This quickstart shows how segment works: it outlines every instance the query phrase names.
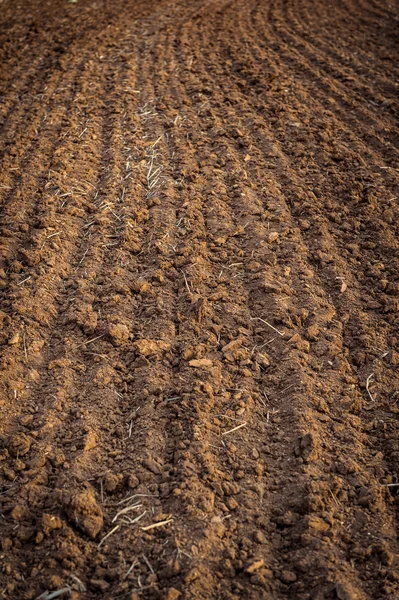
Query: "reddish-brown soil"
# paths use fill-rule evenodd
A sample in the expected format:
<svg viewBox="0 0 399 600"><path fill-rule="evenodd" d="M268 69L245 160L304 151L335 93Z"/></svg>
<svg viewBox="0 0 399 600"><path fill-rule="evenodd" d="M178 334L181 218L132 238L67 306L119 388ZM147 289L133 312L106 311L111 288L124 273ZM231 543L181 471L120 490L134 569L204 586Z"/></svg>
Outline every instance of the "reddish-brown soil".
<svg viewBox="0 0 399 600"><path fill-rule="evenodd" d="M398 493L399 489L399 214L397 2L385 0L88 0L68 1L2 0L0 20L0 180L1 417L0 434L0 599L70 599L371 600L399 597Z"/></svg>

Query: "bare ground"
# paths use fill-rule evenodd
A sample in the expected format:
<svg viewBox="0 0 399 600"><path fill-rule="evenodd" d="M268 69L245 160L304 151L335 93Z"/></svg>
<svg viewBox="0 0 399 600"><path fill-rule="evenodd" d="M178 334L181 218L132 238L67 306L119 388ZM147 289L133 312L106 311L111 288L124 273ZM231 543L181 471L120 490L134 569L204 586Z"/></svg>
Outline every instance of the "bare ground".
<svg viewBox="0 0 399 600"><path fill-rule="evenodd" d="M370 0L222 0L38 2L4 2L0 19L0 231L1 364L0 511L1 552L0 595L3 599L65 598L79 599L366 600L399 597L398 514L399 311L398 86L397 2Z"/></svg>

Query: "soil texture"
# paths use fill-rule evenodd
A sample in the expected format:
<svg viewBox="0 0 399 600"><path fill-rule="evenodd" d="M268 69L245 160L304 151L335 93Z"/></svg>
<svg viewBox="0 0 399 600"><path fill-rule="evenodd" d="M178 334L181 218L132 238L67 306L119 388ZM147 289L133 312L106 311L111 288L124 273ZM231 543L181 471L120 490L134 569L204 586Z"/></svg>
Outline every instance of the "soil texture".
<svg viewBox="0 0 399 600"><path fill-rule="evenodd" d="M398 510L399 506L399 301L398 2L385 0L52 0L2 0L0 18L0 494L0 598L8 599L291 600L370 600L399 598Z"/></svg>

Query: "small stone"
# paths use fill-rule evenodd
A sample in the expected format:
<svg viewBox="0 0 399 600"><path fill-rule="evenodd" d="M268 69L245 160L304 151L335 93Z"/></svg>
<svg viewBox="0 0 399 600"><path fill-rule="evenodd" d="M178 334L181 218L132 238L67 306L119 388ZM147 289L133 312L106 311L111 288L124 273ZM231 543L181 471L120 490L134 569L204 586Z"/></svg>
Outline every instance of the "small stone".
<svg viewBox="0 0 399 600"><path fill-rule="evenodd" d="M212 361L204 358L205 359L196 359L192 360L189 362L189 366L196 368L201 368L208 369L212 367L213 365Z"/></svg>

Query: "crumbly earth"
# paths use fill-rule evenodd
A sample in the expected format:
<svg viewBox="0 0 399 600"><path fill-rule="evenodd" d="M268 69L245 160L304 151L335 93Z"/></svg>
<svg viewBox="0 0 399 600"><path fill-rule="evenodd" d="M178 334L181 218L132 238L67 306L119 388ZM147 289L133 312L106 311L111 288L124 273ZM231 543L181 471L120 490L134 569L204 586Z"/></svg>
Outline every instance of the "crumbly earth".
<svg viewBox="0 0 399 600"><path fill-rule="evenodd" d="M0 598L28 600L39 598L158 600L372 600L399 597L398 515L399 497L399 309L398 12L397 0L77 0L2 0L0 18L0 220L1 376L0 471Z"/></svg>

